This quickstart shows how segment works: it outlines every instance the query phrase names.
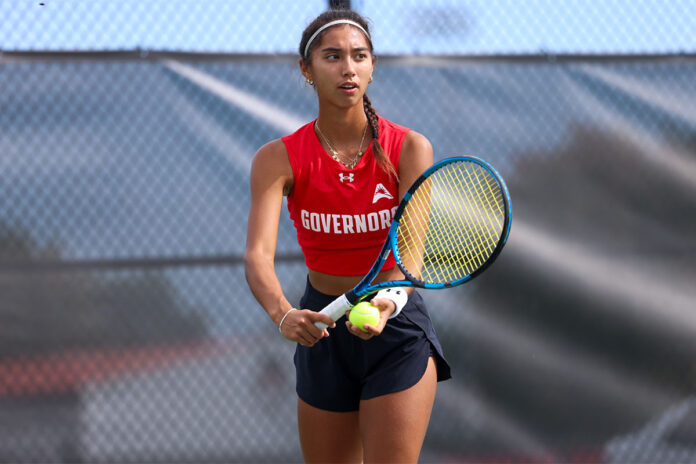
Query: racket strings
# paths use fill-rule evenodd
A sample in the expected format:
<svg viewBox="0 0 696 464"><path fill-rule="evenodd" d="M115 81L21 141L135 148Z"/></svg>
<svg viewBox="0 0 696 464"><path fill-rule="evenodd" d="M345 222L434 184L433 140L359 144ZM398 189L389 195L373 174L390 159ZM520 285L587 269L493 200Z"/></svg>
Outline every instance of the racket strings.
<svg viewBox="0 0 696 464"><path fill-rule="evenodd" d="M443 171L446 177L446 181L449 185L454 186L458 195L449 196L452 200L445 210L461 214L461 218L451 218L447 224L457 224L460 228L447 231L460 239L462 247L453 249L455 259L447 264L466 275L470 274L483 265L497 245L503 222L501 205L502 197L497 195L500 191L494 178L478 165L471 163L461 163L461 166L455 165L452 169ZM464 167L467 169L455 169ZM457 205L461 206L458 211Z"/></svg>
<svg viewBox="0 0 696 464"><path fill-rule="evenodd" d="M470 275L486 263L496 248L503 231L505 211L503 196L499 183L489 172L477 164L469 161L460 161L445 165L428 177L414 193L405 208L397 235L397 245L402 265L413 276L427 283L443 283L452 282Z"/></svg>
<svg viewBox="0 0 696 464"><path fill-rule="evenodd" d="M404 211L398 233L397 245L400 252L401 260L404 266L417 278L421 278L420 270L423 266L423 258L426 254L421 252L426 249L427 232L430 228L429 219L430 202L428 197L432 184L432 178L430 177L424 181L408 203L412 207L407 207Z"/></svg>
<svg viewBox="0 0 696 464"><path fill-rule="evenodd" d="M462 189L442 189L437 190L438 195L433 198L434 202L443 205L443 212L433 224L437 224L437 229L430 235L431 243L437 252L431 255L440 258L432 263L432 267L425 269L430 271L430 280L442 282L455 280L469 274L485 262L485 258L481 256L486 247L485 236L477 234L475 218L470 208L461 209L457 212L457 205L467 205L474 201L470 193ZM457 186L461 179L455 177L451 171L444 170L442 181L444 185ZM462 215L461 221L453 216L458 213ZM458 230L452 227L459 226Z"/></svg>
<svg viewBox="0 0 696 464"><path fill-rule="evenodd" d="M479 213L485 214L484 225L480 230L481 234L479 237L487 243L481 243L481 247L491 246L495 247L499 237L499 233L502 229L503 225L504 217L502 194L498 184L492 176L480 174L488 174L479 169L478 176L473 179L471 170L467 171L467 184L472 187L467 199L476 207L472 208L468 208L468 213L478 214ZM473 219L470 214L470 219Z"/></svg>

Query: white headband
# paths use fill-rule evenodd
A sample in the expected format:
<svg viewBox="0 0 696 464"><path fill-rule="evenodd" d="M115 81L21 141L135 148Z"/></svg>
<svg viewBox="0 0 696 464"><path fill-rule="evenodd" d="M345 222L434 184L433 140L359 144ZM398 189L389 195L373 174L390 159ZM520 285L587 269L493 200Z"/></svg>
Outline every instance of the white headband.
<svg viewBox="0 0 696 464"><path fill-rule="evenodd" d="M309 39L305 47L304 52L304 58L307 58L307 54L310 46L313 41L321 32L329 27L340 24L348 24L356 27L364 33L369 40L370 36L367 32L361 25L354 21L346 19L338 19L330 22L319 28Z"/></svg>

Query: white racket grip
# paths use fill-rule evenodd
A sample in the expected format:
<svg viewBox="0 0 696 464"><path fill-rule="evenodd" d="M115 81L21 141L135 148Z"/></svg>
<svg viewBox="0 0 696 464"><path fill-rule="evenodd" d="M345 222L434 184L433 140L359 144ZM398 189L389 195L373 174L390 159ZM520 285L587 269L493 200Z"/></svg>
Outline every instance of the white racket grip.
<svg viewBox="0 0 696 464"><path fill-rule="evenodd" d="M332 318L335 321L342 317L352 306L352 305L344 294L340 296L321 310L320 313L325 314ZM322 330L326 329L329 326L319 321L315 322L315 326Z"/></svg>

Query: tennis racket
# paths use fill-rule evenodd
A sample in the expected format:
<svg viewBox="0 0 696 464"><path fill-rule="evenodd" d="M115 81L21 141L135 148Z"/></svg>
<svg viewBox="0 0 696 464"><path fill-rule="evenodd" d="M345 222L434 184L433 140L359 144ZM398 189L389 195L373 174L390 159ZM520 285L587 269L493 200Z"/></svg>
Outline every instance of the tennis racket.
<svg viewBox="0 0 696 464"><path fill-rule="evenodd" d="M405 194L397 209L379 256L366 276L354 287L321 310L335 321L365 297L383 288L408 286L430 289L449 288L471 280L485 270L496 258L503 248L510 232L511 220L511 207L507 187L495 169L483 160L473 157L452 157L438 162L421 174ZM372 283L391 251L396 262L406 279ZM326 324L316 321L317 328L326 329Z"/></svg>

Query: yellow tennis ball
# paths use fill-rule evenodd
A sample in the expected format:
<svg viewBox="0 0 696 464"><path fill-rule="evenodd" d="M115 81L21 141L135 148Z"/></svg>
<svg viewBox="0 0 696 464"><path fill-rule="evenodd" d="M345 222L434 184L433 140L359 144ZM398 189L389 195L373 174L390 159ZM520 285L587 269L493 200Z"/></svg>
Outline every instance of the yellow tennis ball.
<svg viewBox="0 0 696 464"><path fill-rule="evenodd" d="M363 332L367 332L367 330L363 328L363 324L368 324L377 327L380 321L380 312L377 307L366 301L359 303L352 308L349 315L349 321L354 325L360 328Z"/></svg>

